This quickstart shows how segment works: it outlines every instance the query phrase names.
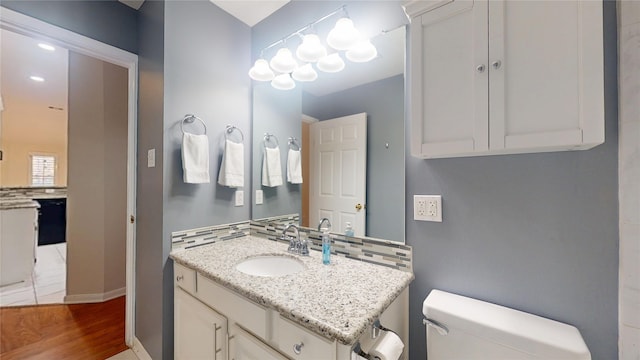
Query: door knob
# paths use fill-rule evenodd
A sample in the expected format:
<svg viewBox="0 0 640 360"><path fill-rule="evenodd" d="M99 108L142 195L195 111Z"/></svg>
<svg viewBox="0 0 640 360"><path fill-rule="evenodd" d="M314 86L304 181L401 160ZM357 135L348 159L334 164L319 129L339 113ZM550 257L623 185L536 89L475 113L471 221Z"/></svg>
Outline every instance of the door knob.
<svg viewBox="0 0 640 360"><path fill-rule="evenodd" d="M355 205L356 210L359 211L361 210L363 206L359 203Z"/></svg>

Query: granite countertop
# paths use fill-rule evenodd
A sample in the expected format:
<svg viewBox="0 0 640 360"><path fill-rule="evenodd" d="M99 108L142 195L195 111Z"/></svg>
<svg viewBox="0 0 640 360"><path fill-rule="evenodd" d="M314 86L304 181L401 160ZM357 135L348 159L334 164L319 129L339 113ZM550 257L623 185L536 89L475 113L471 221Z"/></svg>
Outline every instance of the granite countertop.
<svg viewBox="0 0 640 360"><path fill-rule="evenodd" d="M414 277L413 273L332 255L330 265L323 265L320 252L312 250L310 256L304 257L287 253L287 244L256 237L249 236L184 250L175 250L169 255L175 262L196 270L204 276L248 298L256 303L275 310L281 315L322 336L337 340L342 344L353 345L367 327L372 324L401 292L407 287ZM235 269L235 265L246 258L268 254L274 254L295 257L301 260L306 269L295 274L276 277L261 277L244 274Z"/></svg>
<svg viewBox="0 0 640 360"><path fill-rule="evenodd" d="M21 199L1 200L0 203L0 210L22 209L25 208L38 208L40 207L39 203L30 199L25 198Z"/></svg>

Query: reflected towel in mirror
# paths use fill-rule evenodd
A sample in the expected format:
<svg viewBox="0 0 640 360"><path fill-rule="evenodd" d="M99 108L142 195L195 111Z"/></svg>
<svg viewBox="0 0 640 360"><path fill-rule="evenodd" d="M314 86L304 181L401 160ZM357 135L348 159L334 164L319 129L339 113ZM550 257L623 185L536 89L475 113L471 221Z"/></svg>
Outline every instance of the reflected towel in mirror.
<svg viewBox="0 0 640 360"><path fill-rule="evenodd" d="M278 147L274 148L269 148L265 147L264 150L263 162L262 171L262 186L273 187L279 186L283 184L282 173L282 169L280 156L280 152Z"/></svg>
<svg viewBox="0 0 640 360"><path fill-rule="evenodd" d="M293 184L299 184L303 183L302 171L301 166L301 153L299 150L289 149L288 153L287 164L287 181Z"/></svg>

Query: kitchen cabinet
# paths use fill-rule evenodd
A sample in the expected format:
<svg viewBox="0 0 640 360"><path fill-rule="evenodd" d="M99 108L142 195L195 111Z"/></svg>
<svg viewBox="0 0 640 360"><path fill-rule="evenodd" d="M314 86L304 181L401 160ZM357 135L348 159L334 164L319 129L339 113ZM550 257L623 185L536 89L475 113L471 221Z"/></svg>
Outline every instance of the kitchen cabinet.
<svg viewBox="0 0 640 360"><path fill-rule="evenodd" d="M409 75L410 88L411 154L423 158L436 158L588 149L604 142L604 102L602 1L536 1L420 0L405 2L405 11L411 17Z"/></svg>
<svg viewBox="0 0 640 360"><path fill-rule="evenodd" d="M176 359L187 359L272 360L294 359L299 360L321 359L326 360L351 360L351 345L346 345L320 335L280 315L276 310L260 305L193 270L174 262L174 346ZM407 317L408 293L406 289L391 304L380 317L381 321L396 329L404 329ZM360 338L367 338L371 335L370 328ZM405 331L401 330L402 336L406 344L407 339ZM228 340L226 344L222 341L222 337Z"/></svg>
<svg viewBox="0 0 640 360"><path fill-rule="evenodd" d="M38 221L37 208L37 204L33 203L26 206L12 208L0 209L0 285L4 286L10 284L29 280L33 272L35 260L35 253L37 241L37 227Z"/></svg>

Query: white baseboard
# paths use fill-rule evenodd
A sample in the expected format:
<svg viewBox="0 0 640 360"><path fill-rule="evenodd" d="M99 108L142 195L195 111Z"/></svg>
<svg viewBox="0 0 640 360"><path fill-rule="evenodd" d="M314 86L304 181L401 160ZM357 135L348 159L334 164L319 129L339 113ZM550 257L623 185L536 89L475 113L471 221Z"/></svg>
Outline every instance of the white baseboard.
<svg viewBox="0 0 640 360"><path fill-rule="evenodd" d="M134 339L134 343L132 349L138 358L140 360L152 360L151 356L148 353L144 348L140 341L135 336Z"/></svg>
<svg viewBox="0 0 640 360"><path fill-rule="evenodd" d="M108 292L103 293L91 294L82 294L66 295L64 298L64 304L90 303L95 303L107 301L118 297L126 295L126 286L118 289L112 290Z"/></svg>

